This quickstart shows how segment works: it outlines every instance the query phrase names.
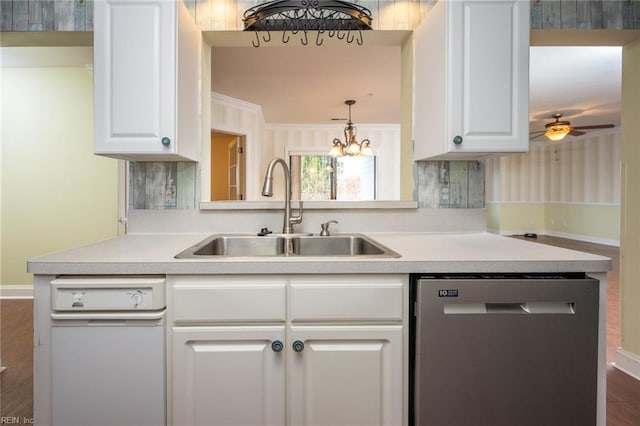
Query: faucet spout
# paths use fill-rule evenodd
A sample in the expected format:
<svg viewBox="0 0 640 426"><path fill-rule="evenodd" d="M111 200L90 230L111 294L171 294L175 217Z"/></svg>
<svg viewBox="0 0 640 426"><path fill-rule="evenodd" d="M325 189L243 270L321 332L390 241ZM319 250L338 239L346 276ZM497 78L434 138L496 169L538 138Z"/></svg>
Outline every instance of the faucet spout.
<svg viewBox="0 0 640 426"><path fill-rule="evenodd" d="M277 163L280 164L283 169L285 177L285 203L283 229L282 234L293 234L293 225L301 223L302 221L303 208L302 201L299 202L299 206L298 215L294 216L292 215L291 202L291 179L289 167L285 161L282 158L276 157L270 161L265 174L262 192L263 196L271 197L273 194L273 171Z"/></svg>

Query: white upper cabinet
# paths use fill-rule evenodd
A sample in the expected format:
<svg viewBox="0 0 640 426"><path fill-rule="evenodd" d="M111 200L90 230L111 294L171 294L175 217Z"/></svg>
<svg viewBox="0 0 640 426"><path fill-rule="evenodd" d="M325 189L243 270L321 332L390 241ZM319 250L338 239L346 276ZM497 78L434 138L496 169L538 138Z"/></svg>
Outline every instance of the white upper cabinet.
<svg viewBox="0 0 640 426"><path fill-rule="evenodd" d="M441 0L433 8L414 32L414 160L435 159L448 159L471 160L502 153L527 152L529 147L528 134L529 34L529 2L520 0L476 0L454 1Z"/></svg>
<svg viewBox="0 0 640 426"><path fill-rule="evenodd" d="M131 160L149 161L178 160L197 160L199 156L200 136L200 82L201 34L182 1L155 1L101 0L94 4L94 137L96 154Z"/></svg>

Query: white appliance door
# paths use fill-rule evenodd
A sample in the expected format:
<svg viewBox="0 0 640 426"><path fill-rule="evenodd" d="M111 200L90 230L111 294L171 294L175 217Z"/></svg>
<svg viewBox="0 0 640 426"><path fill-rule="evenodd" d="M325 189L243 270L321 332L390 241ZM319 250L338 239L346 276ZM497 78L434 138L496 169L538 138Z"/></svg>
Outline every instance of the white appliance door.
<svg viewBox="0 0 640 426"><path fill-rule="evenodd" d="M52 424L59 426L156 426L165 424L165 327L161 325L104 325L92 326L86 324L82 326L68 325L52 327L52 364L54 368L52 374Z"/></svg>

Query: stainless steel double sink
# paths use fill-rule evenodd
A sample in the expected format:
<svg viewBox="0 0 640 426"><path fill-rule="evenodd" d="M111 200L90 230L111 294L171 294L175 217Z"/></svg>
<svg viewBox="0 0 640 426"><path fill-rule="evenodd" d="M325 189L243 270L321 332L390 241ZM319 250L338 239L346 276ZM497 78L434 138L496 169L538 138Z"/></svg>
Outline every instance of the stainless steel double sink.
<svg viewBox="0 0 640 426"><path fill-rule="evenodd" d="M296 234L288 235L284 234L261 236L253 234L219 234L213 235L178 254L174 258L181 259L194 259L228 257L302 256L329 257L388 258L401 257L398 253L362 234L342 234L327 236Z"/></svg>

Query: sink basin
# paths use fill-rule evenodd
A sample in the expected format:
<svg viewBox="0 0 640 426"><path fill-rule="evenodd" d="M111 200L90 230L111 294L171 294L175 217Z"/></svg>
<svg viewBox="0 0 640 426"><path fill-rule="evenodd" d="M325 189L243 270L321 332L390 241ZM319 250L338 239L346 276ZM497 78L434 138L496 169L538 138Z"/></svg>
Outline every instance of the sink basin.
<svg viewBox="0 0 640 426"><path fill-rule="evenodd" d="M400 256L396 253L363 235L353 235L315 236L310 236L296 237L292 239L293 247L293 253L300 256L377 256L398 257ZM396 256L388 255L392 253Z"/></svg>
<svg viewBox="0 0 640 426"><path fill-rule="evenodd" d="M281 237L261 237L253 235L237 235L229 236L217 235L212 238L208 238L183 252L175 257L180 258L189 258L207 256L273 256L285 254L285 239Z"/></svg>
<svg viewBox="0 0 640 426"><path fill-rule="evenodd" d="M329 257L333 256L344 257L369 257L378 258L401 257L398 253L361 234L341 234L330 236L292 235L263 236L230 234L221 234L212 236L187 249L175 256L178 259L191 259L225 257L252 257L275 256L302 256Z"/></svg>

